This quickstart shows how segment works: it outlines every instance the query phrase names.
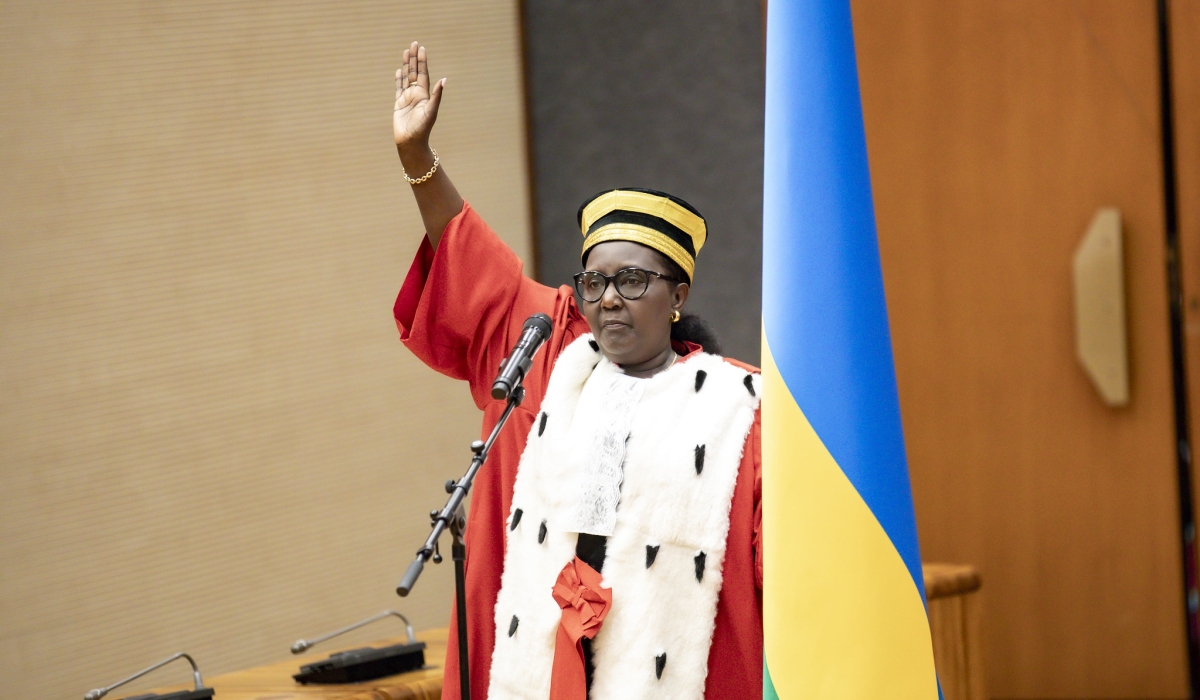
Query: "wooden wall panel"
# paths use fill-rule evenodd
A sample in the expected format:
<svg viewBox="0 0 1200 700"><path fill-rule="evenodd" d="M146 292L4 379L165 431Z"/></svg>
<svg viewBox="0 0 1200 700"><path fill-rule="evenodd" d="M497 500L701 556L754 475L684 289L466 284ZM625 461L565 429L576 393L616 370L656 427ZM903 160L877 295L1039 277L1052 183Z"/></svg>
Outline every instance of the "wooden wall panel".
<svg viewBox="0 0 1200 700"><path fill-rule="evenodd" d="M1174 0L1171 4L1174 110L1176 141L1176 158L1178 182L1181 268L1184 294L1186 352L1188 381L1191 400L1190 408L1192 447L1195 455L1200 433L1200 0ZM1200 470L1193 466L1194 503L1200 503Z"/></svg>
<svg viewBox="0 0 1200 700"><path fill-rule="evenodd" d="M996 698L1166 698L1186 695L1169 364L1153 3L1124 0L1010 0L952 4L930 0L865 0L854 3L855 28L881 249L922 552L926 560L967 562L981 569L988 603L985 617L989 691ZM1097 207L1116 205L1124 212L1132 401L1123 409L1106 409L1073 356L1071 257Z"/></svg>
<svg viewBox="0 0 1200 700"><path fill-rule="evenodd" d="M194 653L208 675L286 658L291 643L398 605L419 628L448 624L453 577L450 565L430 568L411 598L400 601L392 590L428 529L427 511L443 500L442 481L463 467L481 420L464 387L427 369L399 345L391 305L423 232L391 140L392 76L408 39L428 42L437 76L450 76L434 143L462 192L524 257L531 250L517 8L513 0L434 2L40 2L0 2L0 484L0 698L75 697L181 649ZM184 669L175 667L115 696L184 679ZM399 627L382 625L356 633L358 640L395 636Z"/></svg>

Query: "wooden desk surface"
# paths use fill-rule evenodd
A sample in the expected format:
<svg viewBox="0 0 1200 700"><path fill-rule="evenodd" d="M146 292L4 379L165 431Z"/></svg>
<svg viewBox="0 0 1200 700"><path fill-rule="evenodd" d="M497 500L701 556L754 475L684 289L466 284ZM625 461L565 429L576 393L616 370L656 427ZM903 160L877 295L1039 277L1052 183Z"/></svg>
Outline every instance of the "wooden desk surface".
<svg viewBox="0 0 1200 700"><path fill-rule="evenodd" d="M214 700L437 700L441 697L442 669L447 643L447 628L422 631L417 634L417 639L426 643L426 668L368 682L332 685L301 685L292 678L301 665L328 657L332 653L365 646L381 646L406 642L406 637L401 637L340 647L316 648L306 653L275 664L205 678L205 685L215 690ZM166 690L179 690L189 686L177 686ZM154 692L167 692L161 689Z"/></svg>
<svg viewBox="0 0 1200 700"><path fill-rule="evenodd" d="M301 665L325 658L331 653L364 646L379 646L404 642L406 638L401 637L340 647L318 648L307 654L296 656L275 664L205 678L206 685L214 689L216 700L439 700L441 695L443 664L447 643L447 628L419 632L416 637L427 644L425 652L426 668L369 682L337 685L302 685L291 679ZM923 568L928 599L934 599L970 593L981 587L978 573L971 567L943 564L925 564ZM167 690L178 690L186 686L176 686Z"/></svg>

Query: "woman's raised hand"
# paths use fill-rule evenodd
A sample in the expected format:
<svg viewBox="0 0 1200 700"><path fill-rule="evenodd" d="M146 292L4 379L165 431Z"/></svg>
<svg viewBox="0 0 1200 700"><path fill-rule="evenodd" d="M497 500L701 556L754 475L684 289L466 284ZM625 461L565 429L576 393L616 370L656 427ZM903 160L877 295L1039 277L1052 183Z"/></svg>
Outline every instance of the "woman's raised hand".
<svg viewBox="0 0 1200 700"><path fill-rule="evenodd" d="M428 69L426 48L414 41L403 53L403 67L396 71L395 79L396 93L393 126L396 145L402 151L412 148L426 149L430 134L436 118L445 82L444 78L431 86Z"/></svg>
<svg viewBox="0 0 1200 700"><path fill-rule="evenodd" d="M429 139L437 114L445 82L445 78L431 86L428 72L426 48L414 41L403 55L404 66L396 72L396 96L393 123L395 141L399 157L419 209L430 243L436 248L443 232L449 222L463 210L464 202L430 147Z"/></svg>

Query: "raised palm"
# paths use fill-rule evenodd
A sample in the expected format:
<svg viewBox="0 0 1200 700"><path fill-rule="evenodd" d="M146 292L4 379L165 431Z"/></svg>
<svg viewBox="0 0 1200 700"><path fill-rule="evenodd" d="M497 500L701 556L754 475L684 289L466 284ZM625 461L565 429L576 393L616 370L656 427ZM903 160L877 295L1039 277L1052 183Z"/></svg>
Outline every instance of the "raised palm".
<svg viewBox="0 0 1200 700"><path fill-rule="evenodd" d="M401 148L412 146L424 146L427 142L438 112L445 81L441 80L431 88L427 63L427 53L425 48L414 41L403 55L403 67L396 71L396 94L393 124L395 143Z"/></svg>

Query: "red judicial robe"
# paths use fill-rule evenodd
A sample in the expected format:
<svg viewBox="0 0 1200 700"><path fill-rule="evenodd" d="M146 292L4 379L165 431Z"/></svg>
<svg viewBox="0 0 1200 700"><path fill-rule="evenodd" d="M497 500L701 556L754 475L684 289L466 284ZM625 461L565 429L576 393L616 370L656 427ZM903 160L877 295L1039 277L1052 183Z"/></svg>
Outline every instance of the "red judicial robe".
<svg viewBox="0 0 1200 700"><path fill-rule="evenodd" d="M482 435L488 435L506 404L491 398L490 388L501 361L519 338L524 321L535 312L547 313L554 322L553 336L541 348L525 381L526 399L513 413L474 482L466 536L467 558L468 643L472 698L486 699L495 634L494 609L501 582L505 543L504 533L520 457L544 395L555 359L567 345L590 329L568 286L551 289L522 275L522 261L504 244L468 204L447 226L436 250L424 239L394 305L394 315L403 342L417 357L439 372L468 382L476 405L484 411ZM743 455L732 500L726 555L706 679L706 698L761 698L763 670L760 421L756 414ZM457 635L452 608L443 692L445 698L459 698ZM683 362L698 346L675 347Z"/></svg>

